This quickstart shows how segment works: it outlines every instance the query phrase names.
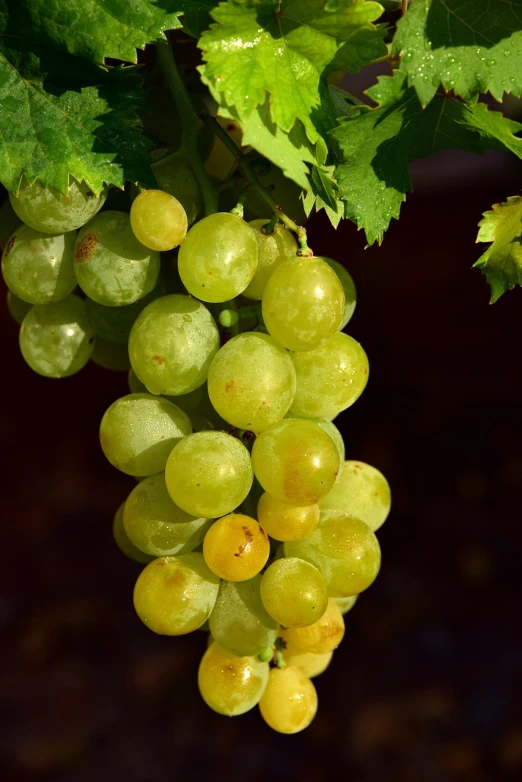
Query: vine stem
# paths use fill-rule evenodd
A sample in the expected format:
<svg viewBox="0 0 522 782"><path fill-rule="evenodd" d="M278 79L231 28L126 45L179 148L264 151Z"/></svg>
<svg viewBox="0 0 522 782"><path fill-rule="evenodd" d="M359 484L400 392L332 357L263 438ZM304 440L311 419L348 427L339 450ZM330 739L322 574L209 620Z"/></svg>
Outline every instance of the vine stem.
<svg viewBox="0 0 522 782"><path fill-rule="evenodd" d="M157 44L156 49L158 63L166 80L181 118L182 132L181 146L176 155L182 154L190 166L203 198L204 210L206 216L218 211L218 201L216 189L205 169L199 153L197 142L198 130L198 116L191 102L178 69L170 41L166 44Z"/></svg>
<svg viewBox="0 0 522 782"><path fill-rule="evenodd" d="M401 13L403 17L406 14L408 6L408 0L401 0Z"/></svg>
<svg viewBox="0 0 522 782"><path fill-rule="evenodd" d="M214 133L224 144L233 155L237 161L243 175L247 181L251 189L255 189L263 199L271 211L276 211L279 219L288 229L296 233L300 247L298 255L305 256L310 256L313 254L308 246L306 230L304 226L300 226L284 213L264 186L260 182L251 164L246 159L234 142L215 118L207 114L201 115L202 121L210 127Z"/></svg>

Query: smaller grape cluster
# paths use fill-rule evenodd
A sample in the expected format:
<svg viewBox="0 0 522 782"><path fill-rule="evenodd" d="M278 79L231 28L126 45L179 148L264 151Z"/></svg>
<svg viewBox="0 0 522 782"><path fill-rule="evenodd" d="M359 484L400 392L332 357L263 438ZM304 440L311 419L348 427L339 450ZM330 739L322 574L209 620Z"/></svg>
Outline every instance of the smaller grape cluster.
<svg viewBox="0 0 522 782"><path fill-rule="evenodd" d="M196 221L173 194L158 189L135 193L129 212L102 208L108 193L97 197L83 184L72 182L67 196L25 182L3 217L11 235L5 242L2 263L12 315L21 322L20 349L31 369L50 378L66 377L80 370L90 358L111 369L129 369L130 393L116 400L104 414L100 428L100 445L111 464L138 481L115 515L113 530L117 544L127 556L146 564L134 587L134 605L139 618L155 633L174 637L200 629L209 629L209 644L199 668L199 689L206 703L219 714L237 716L258 705L266 724L284 734L306 729L317 711L317 695L312 679L325 670L345 632L344 616L379 573L381 551L375 534L390 510L390 489L384 476L372 466L345 458L345 446L333 419L357 400L368 382L368 360L361 345L343 331L355 308L355 289L350 275L338 262L300 251L292 233L274 218L246 222L236 211L215 213Z"/></svg>

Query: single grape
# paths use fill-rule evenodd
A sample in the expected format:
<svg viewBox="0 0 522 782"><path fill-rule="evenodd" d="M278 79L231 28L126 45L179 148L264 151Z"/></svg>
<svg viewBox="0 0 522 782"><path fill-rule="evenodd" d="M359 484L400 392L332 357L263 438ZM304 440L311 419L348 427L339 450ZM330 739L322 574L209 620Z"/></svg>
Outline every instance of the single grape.
<svg viewBox="0 0 522 782"><path fill-rule="evenodd" d="M144 246L157 251L169 251L180 245L186 235L188 227L187 215L181 203L173 196L161 190L152 189L142 191L132 203L130 214L131 226L135 236Z"/></svg>
<svg viewBox="0 0 522 782"><path fill-rule="evenodd" d="M203 545L203 553L207 564L212 571L221 578L235 582L250 579L257 575L266 564L270 551L270 546L267 534L258 522L254 519L238 513L232 513L220 519L214 523L207 533Z"/></svg>
<svg viewBox="0 0 522 782"><path fill-rule="evenodd" d="M282 639L303 651L318 654L332 652L338 647L344 636L345 626L342 613L334 600L330 598L325 612L318 621L306 627L293 627L281 630Z"/></svg>
<svg viewBox="0 0 522 782"><path fill-rule="evenodd" d="M6 199L0 207L0 248L4 249L6 246L9 239L15 231L23 223L14 211L9 199Z"/></svg>
<svg viewBox="0 0 522 782"><path fill-rule="evenodd" d="M331 662L333 656L333 652L325 652L318 654L304 651L293 644L286 638L284 640L285 646L283 654L285 663L289 666L297 668L307 677L313 678L323 673Z"/></svg>
<svg viewBox="0 0 522 782"><path fill-rule="evenodd" d="M317 711L318 702L316 690L312 682L299 668L289 665L283 668L273 668L270 672L269 679L264 694L259 703L260 713L267 724L275 731L285 734L293 734L301 731L308 727L314 718Z"/></svg>
<svg viewBox="0 0 522 782"><path fill-rule="evenodd" d="M63 299L71 293L77 285L74 270L74 248L76 235L74 231L61 235L50 235L35 230L23 224L15 232L8 241L2 256L2 274L9 289L23 300L33 304L45 304Z"/></svg>
<svg viewBox="0 0 522 782"><path fill-rule="evenodd" d="M106 341L121 344L127 347L132 327L137 317L147 305L156 299L166 294L166 285L161 275L152 291L131 304L122 306L106 306L98 303L89 298L85 300L88 318L97 336Z"/></svg>
<svg viewBox="0 0 522 782"><path fill-rule="evenodd" d="M326 610L328 603L328 597L326 583L319 570L308 562L293 556L287 557L272 562L263 575L261 582L261 596L264 607L272 618L284 627L305 627L318 621Z"/></svg>
<svg viewBox="0 0 522 782"><path fill-rule="evenodd" d="M104 369L115 371L127 371L130 365L127 346L116 343L109 342L96 337L94 350L91 356L92 361Z"/></svg>
<svg viewBox="0 0 522 782"><path fill-rule="evenodd" d="M331 421L327 419L312 419L304 418L304 420L312 420L327 434L332 438L339 454L340 464L338 475L336 481L337 483L344 467L345 457L345 446L341 433L335 424ZM299 419L303 420L303 417L297 415L294 413L290 412L284 417L288 419Z"/></svg>
<svg viewBox="0 0 522 782"><path fill-rule="evenodd" d="M95 337L87 318L84 301L72 294L58 302L41 305L34 305L25 317L20 330L20 347L23 358L34 371L44 376L52 378L67 377L79 371L88 361L93 351Z"/></svg>
<svg viewBox="0 0 522 782"><path fill-rule="evenodd" d="M253 278L242 294L249 299L261 300L267 283L274 270L284 261L295 258L298 248L297 243L291 232L281 223L277 223L271 234L264 234L262 230L270 221L265 219L250 221L249 225L254 229L258 245L258 264Z"/></svg>
<svg viewBox="0 0 522 782"><path fill-rule="evenodd" d="M178 443L171 453L167 463L165 476L168 491L175 503L192 515L210 518L220 517L232 512L242 503L252 486L253 476L250 456L247 449L239 440L223 432L203 431L191 435Z"/></svg>
<svg viewBox="0 0 522 782"><path fill-rule="evenodd" d="M333 598L340 610L342 615L347 613L353 608L358 598L358 594L353 596L338 598Z"/></svg>
<svg viewBox="0 0 522 782"><path fill-rule="evenodd" d="M8 310L11 316L20 326L26 315L31 309L33 305L26 302L16 296L12 291L8 291L6 301Z"/></svg>
<svg viewBox="0 0 522 782"><path fill-rule="evenodd" d="M387 518L391 507L391 496L390 487L384 475L374 467L365 463L357 461L346 461L342 473L330 492L320 502L320 508L329 508L341 511L347 515L364 521L372 531L378 530Z"/></svg>
<svg viewBox="0 0 522 782"><path fill-rule="evenodd" d="M119 306L131 304L152 291L157 283L160 267L160 253L147 248L137 240L132 231L128 214L115 211L105 211L98 215L80 230L76 241L75 254L75 271L78 283L87 296L100 304L108 306Z"/></svg>
<svg viewBox="0 0 522 782"><path fill-rule="evenodd" d="M321 512L320 524L316 530L304 540L285 543L285 553L287 557L299 557L316 566L323 576L328 586L328 594L332 597L347 597L356 595L368 588L375 579L379 571L381 558L379 543L375 535L364 522L337 511L326 509Z"/></svg>
<svg viewBox="0 0 522 782"><path fill-rule="evenodd" d="M149 563L154 557L148 555L139 550L129 539L125 531L123 524L123 513L124 503L121 503L114 517L113 524L113 537L118 547L123 554L129 558L141 563Z"/></svg>
<svg viewBox="0 0 522 782"><path fill-rule="evenodd" d="M235 214L219 212L205 217L191 228L179 250L178 267L182 282L191 294L206 302L222 302L232 299L243 291L251 281L256 270L258 258L258 248L255 234L251 227Z"/></svg>
<svg viewBox="0 0 522 782"><path fill-rule="evenodd" d="M316 257L297 257L279 265L270 277L266 285L262 301L262 309L264 321L271 336L285 347L294 351L308 351L319 347L327 342L338 330L344 316L345 306L345 298L342 286L336 274L326 262Z"/></svg>
<svg viewBox="0 0 522 782"><path fill-rule="evenodd" d="M165 150L153 150L151 154L152 165L158 188L163 191L175 197L182 205L186 214L189 227L201 216L204 207L201 192L193 174L189 162L179 157L163 161L160 157L165 157Z"/></svg>
<svg viewBox="0 0 522 782"><path fill-rule="evenodd" d="M297 387L295 397L290 411L302 417L313 418L332 418L353 404L363 392L368 380L369 366L367 356L360 344L345 333L337 333L324 345L312 351L291 354L297 377Z"/></svg>
<svg viewBox="0 0 522 782"><path fill-rule="evenodd" d="M266 688L269 672L268 663L260 661L256 656L248 656L240 657L235 655L214 642L208 648L201 661L198 674L198 686L203 699L209 707L218 713L228 716L238 716L248 711L258 704Z"/></svg>
<svg viewBox="0 0 522 782"><path fill-rule="evenodd" d="M185 436L191 433L190 421L182 410L166 399L148 394L131 394L116 400L108 409L103 416L100 428L100 444L105 455L111 464L121 471L134 476L149 476L163 471L170 453L175 445Z"/></svg>
<svg viewBox="0 0 522 782"><path fill-rule="evenodd" d="M271 538L280 541L300 540L308 536L316 528L319 521L319 506L315 504L303 507L296 507L280 500L265 492L260 498L257 508L257 515L259 522Z"/></svg>
<svg viewBox="0 0 522 782"><path fill-rule="evenodd" d="M222 581L218 597L209 621L210 631L214 639L223 647L237 655L244 656L259 654L274 644L280 626L269 616L262 603L260 593L261 576L257 575L248 580L235 583L228 581Z"/></svg>
<svg viewBox="0 0 522 782"><path fill-rule="evenodd" d="M339 456L334 441L317 424L303 420L286 419L265 430L257 437L252 450L252 464L256 476L266 492L291 505L304 506L314 505L329 492L335 482L340 464Z"/></svg>
<svg viewBox="0 0 522 782"><path fill-rule="evenodd" d="M179 395L188 393L203 385L207 377L210 364L219 347L219 333L214 320L205 306L190 297L174 294L156 299L143 310L136 320L132 328L129 341L129 353L132 367L139 378L151 392L156 394Z"/></svg>
<svg viewBox="0 0 522 782"><path fill-rule="evenodd" d="M79 228L89 221L103 207L109 189L105 188L99 196L95 195L87 184L83 182L70 181L67 195L63 195L53 188L45 188L36 182L31 185L24 178L21 183L18 195L8 194L11 204L16 214L25 224L38 231L57 234L62 234Z"/></svg>
<svg viewBox="0 0 522 782"><path fill-rule="evenodd" d="M292 403L295 392L295 373L291 359L287 352L268 335L257 332L246 332L231 339L217 352L210 367L208 377L208 393L213 406L226 421L239 428L256 432L260 432L283 418Z"/></svg>
<svg viewBox="0 0 522 782"><path fill-rule="evenodd" d="M335 260L322 256L321 259L325 261L336 273L342 285L346 300L344 317L339 328L340 330L344 329L347 324L350 320L355 310L357 297L355 285L351 276L344 266Z"/></svg>
<svg viewBox="0 0 522 782"><path fill-rule="evenodd" d="M175 636L189 633L199 628L209 617L216 601L219 588L219 580L206 566L202 554L193 552L181 556L163 557L154 560L144 568L137 580L134 590L134 607L140 619L154 632L164 635Z"/></svg>
<svg viewBox="0 0 522 782"><path fill-rule="evenodd" d="M166 487L164 473L159 473L145 478L135 486L125 502L123 522L128 538L139 550L154 556L168 556L189 553L203 542L205 534L212 524L212 520L192 516L181 509L171 499Z"/></svg>

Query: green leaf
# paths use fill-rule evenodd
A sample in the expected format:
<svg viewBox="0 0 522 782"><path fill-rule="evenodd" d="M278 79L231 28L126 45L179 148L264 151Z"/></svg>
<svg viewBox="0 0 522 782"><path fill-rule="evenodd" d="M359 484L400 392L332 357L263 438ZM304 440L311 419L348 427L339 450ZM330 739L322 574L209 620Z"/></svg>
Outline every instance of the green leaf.
<svg viewBox="0 0 522 782"><path fill-rule="evenodd" d="M164 30L181 27L179 14L185 11L208 9L210 4L195 0L133 0L127 3L120 0L0 0L0 33L5 37L31 38L34 42L70 53L87 60L102 63L108 57L131 62L137 62L136 48L144 48L145 44L165 40Z"/></svg>
<svg viewBox="0 0 522 782"><path fill-rule="evenodd" d="M522 95L522 0L413 0L408 11L398 24L393 44L394 53L402 56L402 69L407 73L410 84L414 86L422 104L427 106L440 84L468 101L487 91L500 101L504 92Z"/></svg>
<svg viewBox="0 0 522 782"><path fill-rule="evenodd" d="M345 121L330 134L338 144L342 160L335 173L342 199L345 203L345 215L366 231L368 243L380 242L392 218L397 219L406 193L412 189L407 163L441 150L454 147L480 153L489 147L510 149L522 159L522 141L513 135L522 128L519 124L505 119L497 112L488 111L484 104L469 106L453 99L435 98L426 109L422 108L413 90L409 89L397 100L392 100L392 95L400 95L399 84L402 77L395 73L395 77L381 77L378 88L370 91L372 97L384 100L382 106Z"/></svg>
<svg viewBox="0 0 522 782"><path fill-rule="evenodd" d="M311 177L312 189L315 195L319 197L323 203L335 212L337 212L338 205L337 196L337 186L333 176L334 167L322 168L317 166L312 167Z"/></svg>
<svg viewBox="0 0 522 782"><path fill-rule="evenodd" d="M212 14L217 23L201 37L199 44L207 63L204 69L203 81L218 90L227 106L235 108L241 122L247 121L258 106L264 105L266 93L270 95L270 111L274 123L288 134L297 120L301 120L310 141L315 142L324 129L332 126L331 106L326 79L328 73L341 69L355 71L387 51L382 41L383 31L372 24L383 12L380 4L371 0L347 0L334 14L324 11L324 0L283 0L279 3L250 0L241 3L230 0L219 4Z"/></svg>
<svg viewBox="0 0 522 782"><path fill-rule="evenodd" d="M67 191L70 174L79 181L85 180L94 192L99 193L106 182L123 188L124 180L152 182L147 152L149 144L139 131L134 107L140 103L140 75L134 67L104 70L72 56L51 50L26 39L11 38L3 40L0 61L0 180L9 191L16 193L23 174L31 182L37 179L45 186L51 186L63 193Z"/></svg>
<svg viewBox="0 0 522 782"><path fill-rule="evenodd" d="M491 287L491 303L495 302L506 291L518 285L522 285L522 197L518 196L508 197L507 202L493 205L492 211L484 212L484 218L479 224L477 242L491 242L492 244L474 265L481 269Z"/></svg>

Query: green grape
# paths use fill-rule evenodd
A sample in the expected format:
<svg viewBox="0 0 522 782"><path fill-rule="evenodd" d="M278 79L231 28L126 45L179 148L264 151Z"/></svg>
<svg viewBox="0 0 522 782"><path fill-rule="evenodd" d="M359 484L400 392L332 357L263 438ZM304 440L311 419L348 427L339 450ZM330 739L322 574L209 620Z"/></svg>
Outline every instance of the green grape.
<svg viewBox="0 0 522 782"><path fill-rule="evenodd" d="M355 310L357 298L355 285L351 276L342 264L332 259L322 256L320 256L336 273L342 285L346 300L344 317L339 328L340 330L344 329L347 324L350 320Z"/></svg>
<svg viewBox="0 0 522 782"><path fill-rule="evenodd" d="M257 267L258 249L255 233L249 225L236 215L229 213L215 213L204 218L191 228L179 250L178 263L179 272L182 282L191 294L206 302L222 302L232 299L244 290L252 280Z"/></svg>
<svg viewBox="0 0 522 782"><path fill-rule="evenodd" d="M130 365L127 346L103 340L97 336L95 341L94 350L91 356L92 361L99 366L105 369L115 371L127 371Z"/></svg>
<svg viewBox="0 0 522 782"><path fill-rule="evenodd" d="M181 395L195 390L206 381L210 364L219 347L219 334L214 320L205 306L190 297L174 294L155 300L142 311L133 325L129 341L129 353L132 367L139 378L151 392L156 394Z"/></svg>
<svg viewBox="0 0 522 782"><path fill-rule="evenodd" d="M135 476L149 476L163 471L170 453L174 446L185 436L191 433L190 421L184 412L174 404L163 398L147 394L130 394L117 400L108 408L103 417L100 428L100 444L105 455L111 464L124 473Z"/></svg>
<svg viewBox="0 0 522 782"><path fill-rule="evenodd" d="M6 301L8 310L11 316L20 326L26 315L31 309L33 305L26 302L16 296L12 291L8 291Z"/></svg>
<svg viewBox="0 0 522 782"><path fill-rule="evenodd" d="M335 444L339 455L340 465L337 480L338 481L344 467L345 455L345 445L341 433L335 424L331 420L319 418L317 419L312 419L321 429L331 437ZM291 412L284 417L289 419L312 420L307 418L299 416Z"/></svg>
<svg viewBox="0 0 522 782"><path fill-rule="evenodd" d="M33 304L45 304L63 299L71 293L77 285L74 270L74 248L76 235L74 231L61 235L50 235L35 230L23 224L15 232L8 241L2 256L2 271L4 279L9 289L23 300Z"/></svg>
<svg viewBox="0 0 522 782"><path fill-rule="evenodd" d="M292 233L284 227L282 223L277 223L272 234L264 234L261 229L269 223L267 219L251 220L249 224L254 230L258 244L258 264L253 279L243 292L244 296L250 299L261 300L267 283L274 270L284 261L295 258L298 247Z"/></svg>
<svg viewBox="0 0 522 782"><path fill-rule="evenodd" d="M343 615L350 611L353 607L358 599L358 594L353 596L338 598L333 598L340 610L342 615Z"/></svg>
<svg viewBox="0 0 522 782"><path fill-rule="evenodd" d="M0 246L3 250L5 248L9 239L15 231L22 223L20 219L14 211L9 199L6 199L0 207Z"/></svg>
<svg viewBox="0 0 522 782"><path fill-rule="evenodd" d="M316 690L312 682L299 668L289 665L283 668L273 668L270 672L269 681L259 705L260 712L264 720L273 730L285 734L294 734L303 730L310 725L317 711L318 702Z"/></svg>
<svg viewBox="0 0 522 782"><path fill-rule="evenodd" d="M198 686L203 699L209 707L218 713L228 716L238 716L248 711L258 704L266 688L269 672L268 663L260 661L256 656L238 657L215 642L208 647L201 661L198 674Z"/></svg>
<svg viewBox="0 0 522 782"><path fill-rule="evenodd" d="M381 557L379 544L375 535L364 522L339 511L327 509L321 512L321 519L318 528L304 540L285 543L285 553L287 557L300 557L316 566L322 574L328 585L328 592L331 597L347 597L356 595L368 588L377 576L380 566Z"/></svg>
<svg viewBox="0 0 522 782"><path fill-rule="evenodd" d="M250 455L245 447L239 440L223 432L203 431L188 436L173 449L167 463L165 476L168 491L175 503L192 515L210 518L216 518L232 512L244 501L252 485L253 477Z"/></svg>
<svg viewBox="0 0 522 782"><path fill-rule="evenodd" d="M325 612L328 605L327 587L324 579L319 570L308 562L291 555L274 561L263 574L260 588L263 605L269 614L276 622L284 627L305 627L318 621Z"/></svg>
<svg viewBox="0 0 522 782"><path fill-rule="evenodd" d="M118 547L123 554L129 558L141 563L148 563L155 558L148 555L139 550L129 539L123 525L123 511L125 503L121 503L114 517L113 524L113 537Z"/></svg>
<svg viewBox="0 0 522 782"><path fill-rule="evenodd" d="M261 601L260 590L261 575L257 575L246 581L236 582L222 581L217 601L210 618L210 631L214 639L223 647L237 655L246 656L259 654L275 643L279 627L266 611Z"/></svg>
<svg viewBox="0 0 522 782"><path fill-rule="evenodd" d="M318 621L305 627L292 627L281 630L281 636L284 641L304 651L317 654L332 652L338 647L344 637L345 627L343 616L334 599L329 598L327 608Z"/></svg>
<svg viewBox="0 0 522 782"><path fill-rule="evenodd" d="M208 393L213 406L226 421L239 428L259 432L265 429L283 418L292 403L295 392L295 374L291 358L286 351L269 336L258 332L246 332L231 339L218 351L211 364L208 376Z"/></svg>
<svg viewBox="0 0 522 782"><path fill-rule="evenodd" d="M160 276L153 290L132 304L117 307L102 305L89 298L85 300L88 318L97 336L104 340L127 346L133 323L144 308L153 301L166 294L166 283Z"/></svg>
<svg viewBox="0 0 522 782"><path fill-rule="evenodd" d="M289 666L297 668L309 678L315 677L323 673L331 662L333 656L333 652L325 652L318 654L304 651L290 642L286 637L284 640L285 646L283 654L285 663Z"/></svg>
<svg viewBox="0 0 522 782"><path fill-rule="evenodd" d="M270 544L267 534L258 522L253 518L237 513L232 513L216 521L207 533L203 545L203 553L207 564L214 573L222 578L232 582L244 581L252 578L260 572L267 562L270 551Z"/></svg>
<svg viewBox="0 0 522 782"><path fill-rule="evenodd" d="M304 506L314 505L331 490L334 484L339 470L340 462L337 449L331 437L324 432L315 422L297 419L286 419L265 430L257 437L252 450L252 464L256 476L266 492L291 505Z"/></svg>
<svg viewBox="0 0 522 782"><path fill-rule="evenodd" d="M79 371L87 363L93 352L95 337L87 318L84 301L72 294L58 302L41 305L34 305L25 317L20 330L20 348L23 357L33 371L46 377L55 378L67 377Z"/></svg>
<svg viewBox="0 0 522 782"><path fill-rule="evenodd" d="M151 154L153 172L159 189L177 198L184 208L189 227L199 218L203 211L203 201L201 192L188 162L180 157L163 161L160 156L165 156L165 150L153 150Z"/></svg>
<svg viewBox="0 0 522 782"><path fill-rule="evenodd" d="M155 633L172 636L183 635L198 629L209 617L216 601L219 588L219 580L206 566L202 554L193 552L179 556L159 557L145 567L138 578L134 590L134 607L140 619Z"/></svg>
<svg viewBox="0 0 522 782"><path fill-rule="evenodd" d="M387 518L391 507L391 494L389 485L383 474L378 470L370 465L357 461L346 461L342 473L331 491L320 502L320 508L338 510L350 516L365 522L373 532L378 530Z"/></svg>
<svg viewBox="0 0 522 782"><path fill-rule="evenodd" d="M133 202L130 213L131 226L135 236L144 246L157 251L169 251L180 245L186 235L188 227L187 215L181 203L173 196L161 190L152 189L142 191Z"/></svg>
<svg viewBox="0 0 522 782"><path fill-rule="evenodd" d="M47 233L62 234L79 228L93 218L103 205L107 196L107 187L103 190L100 196L96 196L85 182L78 183L74 180L70 181L67 195L63 195L53 188L45 188L36 182L31 185L24 178L21 183L18 196L9 194L11 204L16 214L22 221L33 229Z"/></svg>
<svg viewBox="0 0 522 782"><path fill-rule="evenodd" d="M100 304L108 306L119 306L131 304L152 291L157 282L160 269L160 253L147 248L137 240L132 231L128 214L115 211L105 211L98 215L79 231L75 251L75 271L78 283L87 296Z"/></svg>
<svg viewBox="0 0 522 782"><path fill-rule="evenodd" d="M294 351L307 351L315 349L326 343L337 331L341 325L345 309L345 297L341 283L336 274L326 262L316 257L297 257L293 260L285 261L277 267L267 282L262 301L262 311L265 324L270 334L285 347Z"/></svg>
<svg viewBox="0 0 522 782"><path fill-rule="evenodd" d="M300 507L293 506L279 500L269 494L265 493L259 499L257 512L259 522L271 538L279 541L300 540L308 536L316 528L319 521L319 505Z"/></svg>
<svg viewBox="0 0 522 782"><path fill-rule="evenodd" d="M369 367L367 356L360 344L348 335L343 333L337 333L324 345L312 351L291 354L296 371L297 387L291 411L297 415L309 418L332 418L352 405L362 393L368 381Z"/></svg>
<svg viewBox="0 0 522 782"><path fill-rule="evenodd" d="M188 553L202 543L206 532L212 524L212 520L192 516L181 509L171 499L166 487L164 474L160 473L143 479L131 492L125 504L123 523L129 540L140 550L154 556L167 556Z"/></svg>

